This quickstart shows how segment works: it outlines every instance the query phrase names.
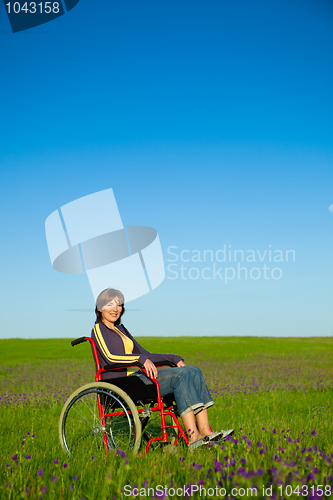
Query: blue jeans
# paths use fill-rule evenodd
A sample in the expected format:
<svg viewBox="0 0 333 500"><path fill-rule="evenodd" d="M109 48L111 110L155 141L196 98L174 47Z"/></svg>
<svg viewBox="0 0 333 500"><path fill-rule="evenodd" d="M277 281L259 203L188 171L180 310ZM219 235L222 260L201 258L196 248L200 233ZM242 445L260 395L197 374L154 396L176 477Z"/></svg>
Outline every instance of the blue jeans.
<svg viewBox="0 0 333 500"><path fill-rule="evenodd" d="M201 370L197 367L189 366L183 367L176 367L161 369L158 370L158 375L157 380L159 384L162 397L173 392L178 409L181 418L192 410L196 414L205 409L215 404L214 403L205 382ZM143 379L147 383L153 383L145 374L141 373L136 375Z"/></svg>

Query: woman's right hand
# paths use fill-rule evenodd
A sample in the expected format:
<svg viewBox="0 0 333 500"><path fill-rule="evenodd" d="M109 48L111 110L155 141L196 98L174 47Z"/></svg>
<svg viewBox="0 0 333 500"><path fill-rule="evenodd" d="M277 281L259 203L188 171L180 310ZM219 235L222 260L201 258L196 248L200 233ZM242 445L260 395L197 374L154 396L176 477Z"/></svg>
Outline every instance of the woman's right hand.
<svg viewBox="0 0 333 500"><path fill-rule="evenodd" d="M156 367L153 362L149 359L146 359L145 363L144 364L144 368L146 369L146 373L149 377L153 378L157 378L158 374L157 368Z"/></svg>

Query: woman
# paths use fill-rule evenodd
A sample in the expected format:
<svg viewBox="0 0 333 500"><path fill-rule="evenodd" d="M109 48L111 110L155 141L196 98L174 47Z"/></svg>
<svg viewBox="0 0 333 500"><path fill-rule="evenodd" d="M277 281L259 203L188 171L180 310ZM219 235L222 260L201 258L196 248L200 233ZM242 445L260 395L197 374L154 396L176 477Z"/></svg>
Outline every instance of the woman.
<svg viewBox="0 0 333 500"><path fill-rule="evenodd" d="M125 312L123 295L119 290L111 289L105 289L98 297L96 303L96 321L91 336L96 345L101 366L109 365L113 363L120 363L124 365L139 362L144 365L148 376L158 378L161 396L173 393L181 417L190 442L190 448L194 449L202 445L225 437L233 432L232 430L216 432L212 432L209 422L207 408L214 404L199 368L191 366L186 366L184 360L181 356L172 354L153 354L141 347L124 326L120 324L120 319ZM147 380L146 376L136 366L108 372L103 380L111 380L118 377L131 376L139 376ZM170 361L178 366L158 370L153 362Z"/></svg>

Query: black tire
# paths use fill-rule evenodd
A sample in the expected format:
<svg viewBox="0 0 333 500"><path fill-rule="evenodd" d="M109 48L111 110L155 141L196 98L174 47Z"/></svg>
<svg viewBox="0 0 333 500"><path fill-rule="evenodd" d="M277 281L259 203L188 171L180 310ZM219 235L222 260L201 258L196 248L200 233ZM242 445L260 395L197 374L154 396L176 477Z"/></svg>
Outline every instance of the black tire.
<svg viewBox="0 0 333 500"><path fill-rule="evenodd" d="M63 449L73 455L86 454L104 453L106 449L137 453L141 439L141 426L137 409L131 398L123 391L114 385L103 382L97 382L83 386L74 392L67 400L62 410L59 422L59 436L61 445ZM98 400L102 403L104 412L100 418L98 407ZM104 417L109 413L118 413L118 415Z"/></svg>

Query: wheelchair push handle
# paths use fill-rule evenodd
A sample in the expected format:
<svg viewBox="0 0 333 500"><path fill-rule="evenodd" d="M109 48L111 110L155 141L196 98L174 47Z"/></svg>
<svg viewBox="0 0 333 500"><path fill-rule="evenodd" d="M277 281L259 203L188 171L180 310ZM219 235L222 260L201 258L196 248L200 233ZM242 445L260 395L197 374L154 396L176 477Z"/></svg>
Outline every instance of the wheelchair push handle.
<svg viewBox="0 0 333 500"><path fill-rule="evenodd" d="M86 340L90 340L86 337L81 337L72 341L71 342L72 347L73 347L79 344L88 341Z"/></svg>

